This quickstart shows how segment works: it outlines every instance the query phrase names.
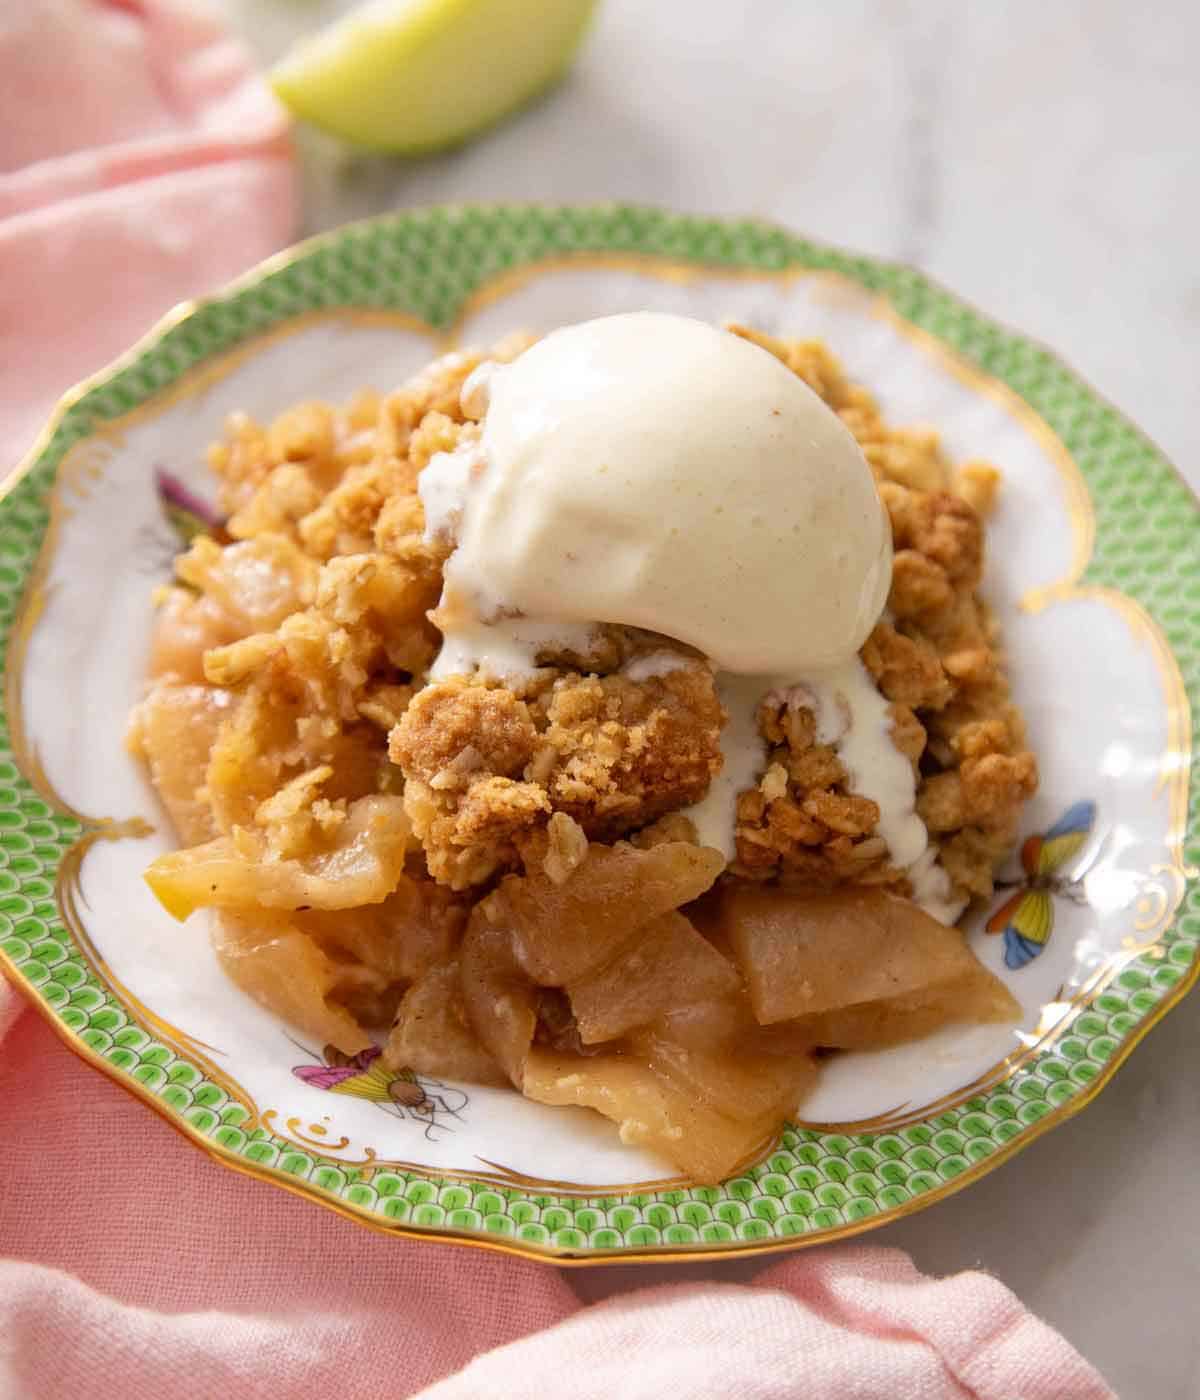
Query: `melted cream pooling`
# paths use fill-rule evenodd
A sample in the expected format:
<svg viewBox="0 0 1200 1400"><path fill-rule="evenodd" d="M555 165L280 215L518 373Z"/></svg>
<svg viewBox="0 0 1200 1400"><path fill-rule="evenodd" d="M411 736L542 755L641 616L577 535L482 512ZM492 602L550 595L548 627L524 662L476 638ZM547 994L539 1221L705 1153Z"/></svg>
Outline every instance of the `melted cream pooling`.
<svg viewBox="0 0 1200 1400"><path fill-rule="evenodd" d="M735 801L738 793L756 786L765 766L766 745L757 727L757 708L769 693L782 694L790 705L811 708L816 720L818 742L834 747L847 772L847 789L876 803L880 812L877 831L887 844L895 865L909 868L925 854L928 844L927 830L915 810L916 783L911 761L894 746L888 703L879 692L857 654L837 668L809 672L803 677L717 675L717 690L730 718L722 733L723 768L703 800L686 810L704 844L716 846L731 860L734 854Z"/></svg>
<svg viewBox="0 0 1200 1400"><path fill-rule="evenodd" d="M716 681L718 695L729 716L721 738L723 766L703 799L683 811L692 821L701 844L717 848L729 861L735 858L736 801L739 794L757 786L766 765L767 746L757 727L757 710L762 700L772 693L784 695L788 703L809 708L816 718L818 742L832 746L847 771L847 790L876 802L880 813L876 829L887 844L893 863L907 873L916 903L932 917L952 926L965 908L965 900L953 898L951 883L915 807L916 779L911 762L892 742L892 722L887 704L857 654L839 667L807 674L803 679L718 673Z"/></svg>
<svg viewBox="0 0 1200 1400"><path fill-rule="evenodd" d="M506 617L490 625L474 619L459 624L445 633L442 647L429 672L430 680L440 680L455 674L471 674L474 670L501 680L526 676L536 669L538 653L564 652L586 655L595 637L595 627Z"/></svg>
<svg viewBox="0 0 1200 1400"><path fill-rule="evenodd" d="M728 862L735 857L736 799L741 792L755 787L764 769L766 748L757 726L757 708L763 697L773 688L769 680L755 676L740 676L725 672L716 676L717 694L728 716L721 735L722 767L703 798L683 812L693 823L700 843L720 850Z"/></svg>

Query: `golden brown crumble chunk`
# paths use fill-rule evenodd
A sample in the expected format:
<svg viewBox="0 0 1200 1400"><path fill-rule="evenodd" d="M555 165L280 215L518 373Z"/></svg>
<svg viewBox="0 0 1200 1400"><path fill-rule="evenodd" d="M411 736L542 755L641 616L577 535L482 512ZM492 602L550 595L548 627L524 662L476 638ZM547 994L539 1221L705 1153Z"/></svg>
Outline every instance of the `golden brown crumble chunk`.
<svg viewBox="0 0 1200 1400"><path fill-rule="evenodd" d="M719 768L720 707L708 668L690 667L638 682L618 673L602 677L549 671L525 701L495 682L456 676L426 687L414 700L390 737L390 755L406 776L406 805L434 876L460 889L517 863L516 838L558 812L574 818L590 837L609 838L646 826L662 814L697 801Z"/></svg>

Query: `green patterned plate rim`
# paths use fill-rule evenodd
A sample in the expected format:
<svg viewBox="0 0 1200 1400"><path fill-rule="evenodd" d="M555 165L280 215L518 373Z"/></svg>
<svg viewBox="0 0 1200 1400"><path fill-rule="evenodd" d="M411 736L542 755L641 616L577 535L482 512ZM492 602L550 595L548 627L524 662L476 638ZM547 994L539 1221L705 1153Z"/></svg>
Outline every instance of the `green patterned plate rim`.
<svg viewBox="0 0 1200 1400"><path fill-rule="evenodd" d="M483 285L541 262L591 256L652 259L730 273L832 272L880 298L897 316L1019 396L1058 436L1082 472L1095 516L1095 545L1077 585L1117 590L1144 610L1166 637L1183 681L1181 752L1195 752L1191 715L1200 685L1200 521L1194 496L1152 443L1045 348L996 322L910 268L824 246L763 223L678 215L647 207L608 204L582 207L456 206L429 208L373 219L317 237L279 255L216 295L176 309L125 356L66 396L33 451L6 483L0 507L0 642L5 656L6 706L0 733L0 966L75 1052L138 1096L221 1163L284 1187L383 1232L470 1244L562 1263L630 1262L770 1251L849 1236L922 1208L975 1179L1092 1100L1145 1033L1200 977L1200 842L1195 791L1178 819L1179 902L1172 922L1087 1001L1065 1035L987 1090L921 1121L873 1132L789 1128L763 1162L718 1187L686 1187L605 1195L559 1192L438 1171L349 1166L254 1124L188 1048L174 1042L103 980L67 928L59 879L70 856L98 832L45 798L45 785L14 756L11 647L20 637L22 606L50 520L49 497L64 455L93 432L170 388L196 366L306 312L370 308L408 314L435 332L448 332Z"/></svg>

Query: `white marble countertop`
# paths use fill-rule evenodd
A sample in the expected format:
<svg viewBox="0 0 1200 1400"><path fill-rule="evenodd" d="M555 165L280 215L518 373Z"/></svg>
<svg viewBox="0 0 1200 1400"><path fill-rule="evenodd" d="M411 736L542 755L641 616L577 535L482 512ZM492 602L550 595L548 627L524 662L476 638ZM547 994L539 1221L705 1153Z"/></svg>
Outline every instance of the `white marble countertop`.
<svg viewBox="0 0 1200 1400"><path fill-rule="evenodd" d="M962 5L952 0L859 0L835 6L808 0L606 0L597 28L570 82L544 101L468 149L417 163L333 156L323 143L306 141L306 226L310 231L390 208L458 199L638 200L690 211L762 216L827 241L914 263L989 312L1046 342L1134 420L1200 488L1200 278L1195 254L1200 206L1200 91L1194 61L1200 46L1200 6L1172 0L1147 12L1114 0ZM1200 1098L1191 1075L1200 1069L1200 992L1158 1026L1094 1104L966 1191L870 1237L909 1250L921 1268L940 1274L979 1265L997 1275L1093 1360L1125 1400L1194 1400L1200 1393ZM295 32L340 8L338 0L221 0L265 60L275 56ZM731 1263L575 1272L571 1281L591 1299L665 1278L747 1278L760 1266Z"/></svg>

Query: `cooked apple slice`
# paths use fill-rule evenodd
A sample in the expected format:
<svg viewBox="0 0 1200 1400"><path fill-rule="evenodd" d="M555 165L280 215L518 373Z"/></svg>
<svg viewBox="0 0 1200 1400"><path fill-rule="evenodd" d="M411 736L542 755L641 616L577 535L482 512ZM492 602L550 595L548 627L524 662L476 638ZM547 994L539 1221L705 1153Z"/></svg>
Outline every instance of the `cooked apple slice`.
<svg viewBox="0 0 1200 1400"><path fill-rule="evenodd" d="M203 655L210 649L229 644L240 635L238 628L214 600L198 595L190 589L174 588L167 593L156 614L152 636L150 657L147 670L150 677L167 679L182 683L204 683Z"/></svg>
<svg viewBox="0 0 1200 1400"><path fill-rule="evenodd" d="M625 844L610 846L591 844L586 859L560 884L541 873L507 877L486 904L489 921L515 932L517 958L532 979L543 986L562 986L578 981L607 963L645 924L695 898L709 888L725 864L720 852L685 842L667 842L644 851Z"/></svg>
<svg viewBox="0 0 1200 1400"><path fill-rule="evenodd" d="M740 989L740 978L734 966L708 943L682 914L672 911L647 924L608 964L566 986L582 1042L595 1043L612 1040L686 1005L733 996Z"/></svg>
<svg viewBox="0 0 1200 1400"><path fill-rule="evenodd" d="M319 1044L331 1044L347 1055L353 1055L373 1044L370 1038L346 1008L332 998L344 971L324 953L283 914L261 911L245 916L224 910L213 919L213 946L224 971L248 995Z"/></svg>
<svg viewBox="0 0 1200 1400"><path fill-rule="evenodd" d="M921 1038L948 1024L961 1023L989 1024L1015 1021L1022 1014L1019 1004L1001 981L977 962L958 978L894 998L848 1006L789 1023L814 1044L837 1049L877 1049Z"/></svg>
<svg viewBox="0 0 1200 1400"><path fill-rule="evenodd" d="M200 906L289 909L341 909L381 902L393 891L402 874L410 828L401 796L365 796L352 804L334 838L310 856L293 859L271 859L264 838L247 830L157 858L145 872L146 881L168 912L182 921Z"/></svg>
<svg viewBox="0 0 1200 1400"><path fill-rule="evenodd" d="M591 1108L617 1123L622 1142L658 1151L699 1183L714 1183L724 1179L761 1149L780 1122L774 1115L755 1121L736 1122L668 1083L636 1058L613 1054L583 1057L552 1053L535 1046L527 1060L523 1089L528 1098L552 1105L577 1105Z"/></svg>
<svg viewBox="0 0 1200 1400"><path fill-rule="evenodd" d="M391 1069L407 1069L444 1078L489 1085L507 1084L507 1079L481 1044L468 1024L460 995L460 967L455 959L428 972L410 987L401 1000L394 1025L385 1047L383 1059Z"/></svg>
<svg viewBox="0 0 1200 1400"><path fill-rule="evenodd" d="M430 880L401 875L394 891L381 903L337 910L310 910L294 914L294 923L329 951L345 950L362 963L384 974L389 980L411 982L432 968L446 962L457 952L466 918L466 909L443 887Z"/></svg>
<svg viewBox="0 0 1200 1400"><path fill-rule="evenodd" d="M817 1068L808 1039L789 1025L766 1028L755 1026L747 1013L748 1026L741 1035L699 1047L675 1037L670 1017L664 1024L638 1031L632 1039L633 1050L659 1075L681 1092L696 1099L734 1121L760 1124L766 1118L778 1125L794 1114L816 1078Z"/></svg>
<svg viewBox="0 0 1200 1400"><path fill-rule="evenodd" d="M274 630L287 616L312 602L320 566L291 540L279 534L263 534L222 547L206 535L196 539L189 550L176 558L176 572L181 580L212 600L241 636Z"/></svg>
<svg viewBox="0 0 1200 1400"><path fill-rule="evenodd" d="M973 977L993 980L978 963L959 930L941 924L907 900L876 891L848 890L822 895L803 895L776 890L742 887L722 892L721 918L747 986L756 1017L764 1025L873 1003L890 1002Z"/></svg>
<svg viewBox="0 0 1200 1400"><path fill-rule="evenodd" d="M205 685L158 683L134 710L128 738L129 747L147 760L152 780L180 839L189 844L205 842L216 835L209 801L199 794L204 785L207 764L221 724L230 711L231 697L228 691Z"/></svg>
<svg viewBox="0 0 1200 1400"><path fill-rule="evenodd" d="M463 943L461 958L461 991L467 1019L477 1038L519 1090L523 1081L526 1060L537 1027L538 991L516 963L511 931L490 926L478 913L472 919Z"/></svg>

